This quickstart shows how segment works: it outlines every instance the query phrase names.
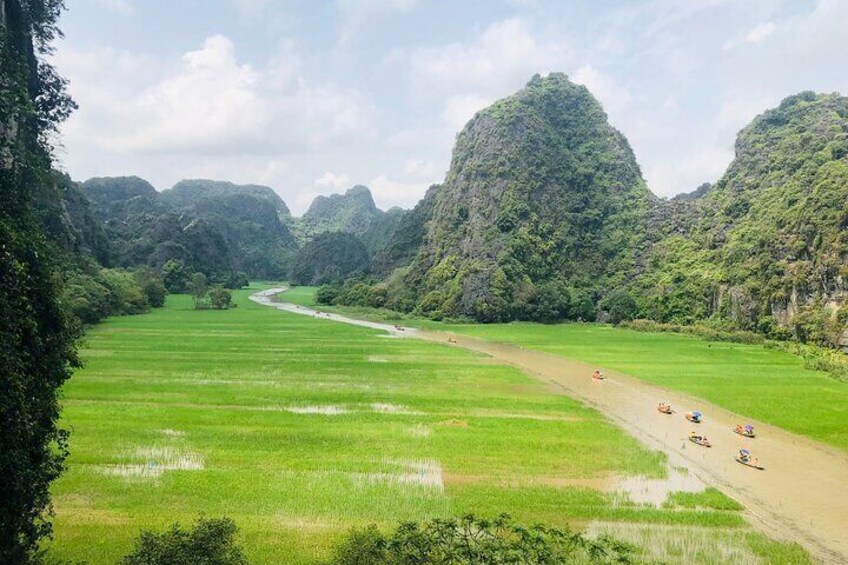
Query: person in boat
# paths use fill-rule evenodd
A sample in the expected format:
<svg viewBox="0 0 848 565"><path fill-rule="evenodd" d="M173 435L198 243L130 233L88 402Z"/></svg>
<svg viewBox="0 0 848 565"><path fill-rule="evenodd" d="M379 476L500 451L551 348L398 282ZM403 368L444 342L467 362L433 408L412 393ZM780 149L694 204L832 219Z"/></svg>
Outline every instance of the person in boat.
<svg viewBox="0 0 848 565"><path fill-rule="evenodd" d="M747 463L751 461L751 456L749 451L745 449L741 449L740 448L738 457L741 462Z"/></svg>
<svg viewBox="0 0 848 565"><path fill-rule="evenodd" d="M694 422L700 423L702 416L700 412L696 411L687 414L687 418Z"/></svg>
<svg viewBox="0 0 848 565"><path fill-rule="evenodd" d="M592 373L592 378L597 379L602 379L604 378L602 372L599 370L595 370L593 374Z"/></svg>
<svg viewBox="0 0 848 565"><path fill-rule="evenodd" d="M664 402L660 402L658 406L658 410L661 412L669 412L672 410L671 409L670 405Z"/></svg>
<svg viewBox="0 0 848 565"><path fill-rule="evenodd" d="M708 440L706 436L702 436L698 434L694 431L689 432L689 439L696 443L701 444L709 444Z"/></svg>

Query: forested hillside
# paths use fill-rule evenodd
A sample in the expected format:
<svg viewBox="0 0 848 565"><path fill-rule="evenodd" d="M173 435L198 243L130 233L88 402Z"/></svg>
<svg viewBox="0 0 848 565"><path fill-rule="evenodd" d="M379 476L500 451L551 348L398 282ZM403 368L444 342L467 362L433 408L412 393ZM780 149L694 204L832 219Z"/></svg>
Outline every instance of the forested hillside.
<svg viewBox="0 0 848 565"><path fill-rule="evenodd" d="M369 188L358 184L342 194L333 194L329 196L317 196L303 216L293 220L292 225L301 242L305 243L321 233L342 232L354 235L362 241L372 255L385 246L404 213L400 208L394 208L385 212L376 207Z"/></svg>
<svg viewBox="0 0 848 565"><path fill-rule="evenodd" d="M725 175L699 197L695 197L651 249L646 271L632 285L633 294L642 302L643 315L659 321L688 322L711 317L770 335L835 345L848 318L848 98L834 94L818 95L808 92L789 97L776 108L762 114L740 132L736 144L736 156Z"/></svg>
<svg viewBox="0 0 848 565"><path fill-rule="evenodd" d="M458 136L450 171L443 185L432 188L417 207L403 217L388 243L374 256L373 272L384 278L361 302L373 303L378 296L382 306L434 317L469 317L480 321L582 319L626 320L641 317L669 323L707 322L725 329L754 330L769 336L833 346L846 339L848 280L848 98L835 94L801 93L759 116L737 136L735 159L721 180L667 201L649 193L626 139L608 124L601 106L584 87L574 85L559 73L543 78L535 77L523 90L478 113ZM341 291L324 294L345 303L356 302ZM362 296L361 285L346 286Z"/></svg>
<svg viewBox="0 0 848 565"><path fill-rule="evenodd" d="M49 485L62 471L67 450L67 432L58 427L58 390L76 363L75 340L77 332L59 297L61 254L45 235L44 216L38 213L40 202L50 197L38 188L56 186L51 171L51 150L48 140L60 122L76 107L65 91L65 84L46 57L58 32L57 23L61 2L3 0L0 4L0 368L0 519L0 563L11 564L36 562L40 541L51 534ZM50 229L59 234L63 219L51 222ZM85 228L67 237L82 237ZM76 242L66 241L71 248Z"/></svg>
<svg viewBox="0 0 848 565"><path fill-rule="evenodd" d="M633 270L637 246L643 239L650 196L630 147L622 135L608 124L605 112L585 87L575 85L560 73L545 78L535 77L522 91L478 113L459 135L446 181L423 204L417 225L421 225L433 206L423 243L408 272L396 282L416 293L415 309L435 317L469 316L479 320L594 318L584 305L603 289L622 283ZM418 238L413 228L399 235L414 243ZM397 238L389 247L400 251L406 247ZM408 293L403 293L406 304L390 304L394 307L409 307ZM401 251L399 257L410 256L410 251Z"/></svg>

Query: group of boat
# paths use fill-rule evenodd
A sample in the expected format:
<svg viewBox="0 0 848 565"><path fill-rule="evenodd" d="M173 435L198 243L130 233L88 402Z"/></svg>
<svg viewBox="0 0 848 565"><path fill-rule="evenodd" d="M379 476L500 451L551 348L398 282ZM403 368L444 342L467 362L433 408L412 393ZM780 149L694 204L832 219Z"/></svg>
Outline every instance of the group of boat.
<svg viewBox="0 0 848 565"><path fill-rule="evenodd" d="M750 467L762 470L763 468L755 457L752 456L749 450L741 448L734 459L739 463ZM736 434L752 439L756 437L753 425L747 424L745 425L739 424L732 429ZM695 431L690 431L688 438L691 442L701 446L709 448L711 444L707 437ZM698 410L684 413L686 420L692 423L699 424L703 422L703 415ZM660 413L669 415L675 413L671 405L665 402L660 402L656 408Z"/></svg>
<svg viewBox="0 0 848 565"><path fill-rule="evenodd" d="M764 469L759 463L757 459L753 457L749 450L741 448L735 457L736 461L743 465L761 470ZM711 444L706 436L693 430L688 435L689 441L703 447L711 448ZM732 430L736 433L744 437L751 439L756 437L753 425L747 424L739 424ZM699 411L691 411L684 414L685 419L690 422L696 424L700 424L703 420L703 414ZM671 405L665 402L660 402L657 407L658 411L663 414L670 415L675 413ZM591 378L596 381L601 381L605 379L603 374L600 370L596 370L592 373Z"/></svg>

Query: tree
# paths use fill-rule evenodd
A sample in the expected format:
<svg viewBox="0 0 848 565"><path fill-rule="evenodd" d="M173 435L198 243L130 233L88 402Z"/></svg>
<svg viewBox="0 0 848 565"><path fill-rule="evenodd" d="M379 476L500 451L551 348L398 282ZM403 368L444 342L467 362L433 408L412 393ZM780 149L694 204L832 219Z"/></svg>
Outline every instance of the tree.
<svg viewBox="0 0 848 565"><path fill-rule="evenodd" d="M162 276L163 282L168 292L174 294L178 294L186 292L188 283L188 274L183 263L173 259L169 259L162 265Z"/></svg>
<svg viewBox="0 0 848 565"><path fill-rule="evenodd" d="M639 313L639 307L634 297L625 291L620 291L613 294L603 301L602 308L608 311L610 323L616 325L624 321L630 321L636 318Z"/></svg>
<svg viewBox="0 0 848 565"><path fill-rule="evenodd" d="M318 304L331 305L342 293L342 287L337 285L330 285L326 284L321 286L316 290L315 299Z"/></svg>
<svg viewBox="0 0 848 565"><path fill-rule="evenodd" d="M174 524L167 532L157 533L147 531L142 533L136 541L133 551L122 559L121 565L247 565L247 560L235 539L238 530L234 522L229 518L213 519L200 518L189 531L182 529L179 524Z"/></svg>
<svg viewBox="0 0 848 565"><path fill-rule="evenodd" d="M167 289L165 286L161 276L154 270L148 267L141 267L135 271L135 279L150 306L154 308L158 308L164 306L167 293Z"/></svg>
<svg viewBox="0 0 848 565"><path fill-rule="evenodd" d="M45 60L52 40L60 33L55 24L63 7L61 0L3 0L0 12L0 368L0 537L0 564L28 563L36 552L40 540L51 534L49 484L61 473L67 450L67 432L56 425L59 415L58 391L77 361L74 345L78 332L58 299L60 289L54 276L55 254L45 239L41 223L34 212L34 187L52 182L49 136L75 106L65 92L64 81Z"/></svg>
<svg viewBox="0 0 848 565"><path fill-rule="evenodd" d="M196 304L203 299L208 290L208 281L206 276L202 273L197 272L192 275L187 286L188 291L194 298Z"/></svg>
<svg viewBox="0 0 848 565"><path fill-rule="evenodd" d="M208 291L209 301L211 307L216 310L222 310L229 309L232 305L232 295L230 291L220 286L216 286Z"/></svg>

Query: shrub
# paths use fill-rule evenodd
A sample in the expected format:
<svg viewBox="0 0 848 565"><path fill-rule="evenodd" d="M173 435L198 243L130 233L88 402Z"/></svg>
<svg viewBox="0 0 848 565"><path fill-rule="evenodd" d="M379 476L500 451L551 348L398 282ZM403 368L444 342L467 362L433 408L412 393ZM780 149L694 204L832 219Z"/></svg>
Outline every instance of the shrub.
<svg viewBox="0 0 848 565"><path fill-rule="evenodd" d="M459 519L437 519L423 524L404 523L388 536L384 536L375 526L353 530L337 547L329 565L454 565L522 563L540 565L563 565L571 563L602 564L611 563L634 563L634 547L608 537L590 539L580 534L541 525L527 527L514 523L509 516L503 515L491 521L469 515Z"/></svg>
<svg viewBox="0 0 848 565"><path fill-rule="evenodd" d="M754 332L739 330L719 330L702 324L686 325L662 323L644 319L622 322L619 326L636 331L660 333L676 333L695 336L710 341L719 341L748 344L761 344L765 342L764 337Z"/></svg>
<svg viewBox="0 0 848 565"><path fill-rule="evenodd" d="M231 308L233 306L232 299L232 295L230 291L219 286L210 289L208 293L210 306L216 310L223 310Z"/></svg>
<svg viewBox="0 0 848 565"><path fill-rule="evenodd" d="M135 279L150 306L156 308L164 306L167 290L161 277L152 269L147 267L143 267L135 270Z"/></svg>
<svg viewBox="0 0 848 565"><path fill-rule="evenodd" d="M639 307L634 298L628 292L620 291L613 294L603 301L602 308L608 312L610 323L617 325L625 321L629 321L635 319L639 313Z"/></svg>
<svg viewBox="0 0 848 565"><path fill-rule="evenodd" d="M333 304L342 292L342 286L325 284L318 288L315 295L315 299L318 304L329 305Z"/></svg>
<svg viewBox="0 0 848 565"><path fill-rule="evenodd" d="M160 533L145 531L137 538L133 551L122 559L121 565L246 565L248 562L235 539L237 528L234 522L229 518L213 519L200 518L189 531L182 529L179 524L175 524L167 531Z"/></svg>

